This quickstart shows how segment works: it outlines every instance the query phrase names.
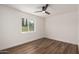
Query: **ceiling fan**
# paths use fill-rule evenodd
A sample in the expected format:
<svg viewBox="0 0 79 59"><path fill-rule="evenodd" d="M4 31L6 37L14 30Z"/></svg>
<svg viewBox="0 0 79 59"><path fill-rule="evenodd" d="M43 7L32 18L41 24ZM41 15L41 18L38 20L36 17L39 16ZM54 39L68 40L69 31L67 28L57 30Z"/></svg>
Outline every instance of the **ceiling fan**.
<svg viewBox="0 0 79 59"><path fill-rule="evenodd" d="M42 7L42 11L36 11L36 13L39 12L45 13L49 15L50 13L47 11L46 11L49 5L50 4L46 4L46 5Z"/></svg>

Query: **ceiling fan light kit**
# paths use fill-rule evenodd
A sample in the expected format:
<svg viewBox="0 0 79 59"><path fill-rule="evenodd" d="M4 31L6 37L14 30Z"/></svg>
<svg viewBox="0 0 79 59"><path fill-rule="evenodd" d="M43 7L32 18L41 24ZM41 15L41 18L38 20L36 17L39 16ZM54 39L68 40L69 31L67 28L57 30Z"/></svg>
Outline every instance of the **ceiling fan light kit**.
<svg viewBox="0 0 79 59"><path fill-rule="evenodd" d="M45 13L45 11L42 11L42 13Z"/></svg>

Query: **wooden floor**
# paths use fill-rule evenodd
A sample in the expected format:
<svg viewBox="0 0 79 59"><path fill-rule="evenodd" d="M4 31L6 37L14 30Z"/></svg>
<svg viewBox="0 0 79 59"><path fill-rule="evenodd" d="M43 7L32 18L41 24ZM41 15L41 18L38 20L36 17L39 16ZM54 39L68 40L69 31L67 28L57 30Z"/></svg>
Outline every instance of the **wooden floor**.
<svg viewBox="0 0 79 59"><path fill-rule="evenodd" d="M43 39L39 39L28 43L17 46L12 48L6 49L7 52L8 50L10 54L77 54L78 53L78 49L77 45L75 45L71 44L58 41L45 38L41 38Z"/></svg>

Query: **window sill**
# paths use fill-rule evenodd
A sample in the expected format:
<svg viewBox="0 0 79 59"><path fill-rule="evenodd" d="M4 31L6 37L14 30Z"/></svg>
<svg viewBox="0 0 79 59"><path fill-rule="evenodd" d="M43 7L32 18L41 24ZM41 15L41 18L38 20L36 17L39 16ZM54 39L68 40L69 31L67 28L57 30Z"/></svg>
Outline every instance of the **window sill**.
<svg viewBox="0 0 79 59"><path fill-rule="evenodd" d="M29 32L21 32L22 34L33 33L36 31L31 31Z"/></svg>

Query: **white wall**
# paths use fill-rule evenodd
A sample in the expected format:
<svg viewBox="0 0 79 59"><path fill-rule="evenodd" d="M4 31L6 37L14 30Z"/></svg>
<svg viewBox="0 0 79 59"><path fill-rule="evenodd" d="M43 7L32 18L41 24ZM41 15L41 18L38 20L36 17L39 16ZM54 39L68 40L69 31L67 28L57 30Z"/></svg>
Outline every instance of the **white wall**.
<svg viewBox="0 0 79 59"><path fill-rule="evenodd" d="M6 7L2 5L0 5L0 50L3 49L18 45L23 43L27 42L40 38L42 38L44 34L44 32L43 28L44 22L43 18L38 17L27 13L24 13L12 8ZM21 33L21 18L22 18L25 17L29 19L35 19L36 21L36 32L26 33L22 34L24 33Z"/></svg>
<svg viewBox="0 0 79 59"><path fill-rule="evenodd" d="M78 14L77 16L77 10L74 11L70 12L68 12L64 13L52 16L51 16L48 18L47 18L45 22L47 23L45 23L46 27L46 37L53 39L55 39L61 41L67 42L75 44L78 44L77 33L77 18Z"/></svg>
<svg viewBox="0 0 79 59"><path fill-rule="evenodd" d="M78 6L78 46L79 44L79 4Z"/></svg>

